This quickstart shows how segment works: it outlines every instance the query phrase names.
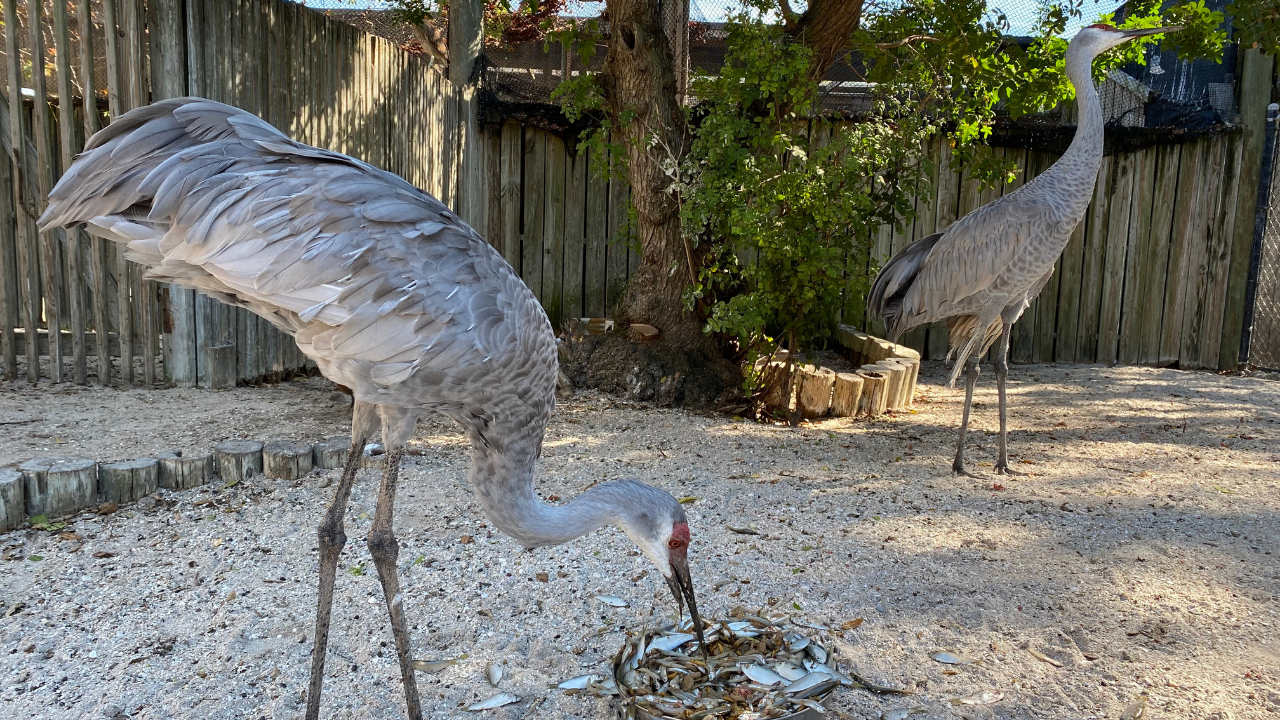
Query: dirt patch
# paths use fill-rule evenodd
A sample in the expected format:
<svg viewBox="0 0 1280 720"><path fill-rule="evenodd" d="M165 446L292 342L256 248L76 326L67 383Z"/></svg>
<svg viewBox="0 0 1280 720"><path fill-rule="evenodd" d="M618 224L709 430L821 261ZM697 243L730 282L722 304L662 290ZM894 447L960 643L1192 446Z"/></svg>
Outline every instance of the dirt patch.
<svg viewBox="0 0 1280 720"><path fill-rule="evenodd" d="M915 718L1116 718L1141 697L1153 716L1207 720L1275 718L1280 710L1280 616L1280 384L1263 380L1143 368L1020 366L1010 375L1012 461L1032 478L973 480L949 474L962 392L940 387L942 368L926 362L916 408L871 422L830 420L794 429L649 407L587 392L561 403L548 432L538 473L539 493L568 498L599 480L631 476L696 499L688 508L694 539L690 555L703 613L719 616L735 605L784 609L804 621L835 625L865 617L857 629L827 634L840 657L868 679L917 691L905 699L841 691L835 708L860 719L894 708L924 708ZM315 528L332 491L333 473L317 473L297 483L260 480L175 493L105 516L80 516L58 534L25 530L1 535L0 617L0 717L298 718L307 677L317 562ZM469 657L435 675L419 674L426 713L435 718L477 717L460 707L499 692L483 680L490 660L509 671L500 688L524 699L483 716L508 720L531 717L561 720L610 716L601 701L549 690L546 685L605 666L625 629L663 621L673 611L666 586L620 532L608 530L530 554L489 527L465 483L465 439L451 424L422 423L396 505L402 577L416 658ZM169 449L176 431L187 445L209 446L231 433L318 438L344 430L346 410L324 383L310 381L233 392L137 391L0 388L0 421L17 414L40 423L0 426L5 463L44 453L46 444L10 449L35 427L75 442L77 454L120 457ZM325 697L326 718L401 718L405 711L380 587L363 541L372 520L377 476L365 470L348 514ZM989 473L995 449L995 392L983 374L973 422L970 466ZM976 662L947 666L931 658L943 650ZM621 596L631 607L609 608L593 598L600 593ZM985 692L1001 698L991 705L952 704Z"/></svg>
<svg viewBox="0 0 1280 720"><path fill-rule="evenodd" d="M614 333L603 336L564 337L561 347L561 366L576 388L593 389L639 401L647 401L661 407L681 407L696 411L712 410L730 404L745 405L741 390L741 376L736 367L722 358L709 362L672 349L660 343L636 343Z"/></svg>

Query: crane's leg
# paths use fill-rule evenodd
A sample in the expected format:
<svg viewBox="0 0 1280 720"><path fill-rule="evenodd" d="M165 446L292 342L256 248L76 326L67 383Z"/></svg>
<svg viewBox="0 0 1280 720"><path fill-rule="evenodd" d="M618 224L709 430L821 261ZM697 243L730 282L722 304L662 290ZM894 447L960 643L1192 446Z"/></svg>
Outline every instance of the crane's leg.
<svg viewBox="0 0 1280 720"><path fill-rule="evenodd" d="M409 720L422 720L421 705L412 663L407 622L403 607L404 597L399 584L397 568L399 545L393 533L393 518L399 466L404 454L405 444L416 422L416 416L399 415L395 410L383 407L383 441L387 449L385 470L371 529L367 539L368 546L382 585L390 617L405 693Z"/></svg>
<svg viewBox="0 0 1280 720"><path fill-rule="evenodd" d="M365 443L364 438L353 442L336 491L334 499L319 527L320 575L315 636L310 681L308 686L306 720L318 720L319 715L333 596L338 560L346 541L343 519L360 463Z"/></svg>
<svg viewBox="0 0 1280 720"><path fill-rule="evenodd" d="M374 428L377 419L376 406L358 400L353 403L352 432L352 445L332 502L318 529L320 560L320 577L317 606L315 641L313 650L311 675L307 693L306 720L319 720L320 707L336 570L340 554L346 541L343 519L367 439Z"/></svg>
<svg viewBox="0 0 1280 720"><path fill-rule="evenodd" d="M995 366L995 370L998 392L999 420L998 460L995 466L996 474L1021 476L1029 474L1012 470L1008 466L1007 444L1006 397L1006 381L1008 369L1008 364L1007 360L1010 341L1012 322L1006 322L1003 327L1000 339L1000 347Z"/></svg>
<svg viewBox="0 0 1280 720"><path fill-rule="evenodd" d="M953 473L977 479L984 479L982 475L977 475L966 470L963 455L968 423L970 416L975 383L979 373L978 360L977 356L971 356L966 362L965 378L966 382L966 392L955 460L953 464Z"/></svg>

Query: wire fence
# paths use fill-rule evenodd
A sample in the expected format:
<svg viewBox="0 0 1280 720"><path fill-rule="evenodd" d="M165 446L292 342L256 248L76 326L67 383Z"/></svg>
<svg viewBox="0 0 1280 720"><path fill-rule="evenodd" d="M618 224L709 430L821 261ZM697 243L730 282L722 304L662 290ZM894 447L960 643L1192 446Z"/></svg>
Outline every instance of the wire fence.
<svg viewBox="0 0 1280 720"><path fill-rule="evenodd" d="M1267 210L1263 211L1267 217L1258 260L1256 282L1254 287L1252 319L1247 350L1247 364L1266 369L1280 370L1280 143L1272 140L1270 199ZM1271 132L1275 133L1275 110L1268 122L1273 125Z"/></svg>
<svg viewBox="0 0 1280 720"><path fill-rule="evenodd" d="M1114 70L1099 87L1106 123L1118 127L1196 131L1234 122L1238 119L1233 83L1234 47L1228 47L1223 63L1180 61L1173 52L1149 51L1147 63ZM585 67L577 54L541 40L516 43L490 43L486 53L485 88L486 118L540 116L555 123L556 105L551 95L564 78L602 68L606 47L598 47L593 59ZM664 25L672 42L679 86L683 97L690 72L715 73L723 64L727 50L724 23L747 9L741 0L663 0ZM391 3L381 0L301 0L310 7L410 48L418 44L412 31L393 19ZM847 54L832 65L822 83L823 109L857 116L870 109L870 96L856 57ZM1010 37L1034 36L1044 13L1041 0L995 0L989 4L986 17ZM1068 36L1105 14L1123 10L1115 0L1084 0L1079 15L1070 20L1063 34ZM600 17L605 3L568 0L560 18L566 22ZM1042 123L1074 124L1074 108L1067 104L1036 119ZM873 13L889 6L872 1L864 8ZM803 12L806 3L798 0L791 5L795 12ZM1227 0L1208 0L1215 8Z"/></svg>

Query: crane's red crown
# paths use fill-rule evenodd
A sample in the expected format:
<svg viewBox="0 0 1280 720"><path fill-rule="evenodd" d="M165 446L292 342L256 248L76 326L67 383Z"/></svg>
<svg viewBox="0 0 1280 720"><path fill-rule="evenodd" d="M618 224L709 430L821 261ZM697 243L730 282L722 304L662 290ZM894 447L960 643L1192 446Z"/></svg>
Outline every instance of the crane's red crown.
<svg viewBox="0 0 1280 720"><path fill-rule="evenodd" d="M673 523L671 536L668 542L668 546L672 552L683 554L687 549L690 539L690 532L687 523L681 522Z"/></svg>
<svg viewBox="0 0 1280 720"><path fill-rule="evenodd" d="M1106 23L1097 23L1087 26L1093 28L1109 30L1117 30L1117 28L1110 24Z"/></svg>

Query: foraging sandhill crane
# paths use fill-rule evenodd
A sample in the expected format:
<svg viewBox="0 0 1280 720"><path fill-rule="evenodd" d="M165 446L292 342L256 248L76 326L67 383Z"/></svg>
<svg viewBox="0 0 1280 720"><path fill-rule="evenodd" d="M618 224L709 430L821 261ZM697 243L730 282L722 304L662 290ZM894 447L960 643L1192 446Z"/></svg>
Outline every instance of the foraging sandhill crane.
<svg viewBox="0 0 1280 720"><path fill-rule="evenodd" d="M966 393L953 472L978 478L964 468L964 445L980 358L998 338L1000 344L995 365L999 405L999 436L997 474L1021 475L1007 466L1005 381L1011 328L1053 275L1054 264L1088 208L1103 156L1104 124L1099 98L1092 82L1091 62L1103 51L1139 37L1178 31L1179 27L1122 30L1106 24L1095 24L1079 30L1066 49L1066 73L1076 91L1079 113L1078 129L1067 151L1049 169L1015 191L966 215L942 232L919 239L902 250L879 271L868 297L868 314L883 317L889 338L895 340L903 333L922 324L945 320L949 331L949 359L955 358L948 385L965 369Z"/></svg>
<svg viewBox="0 0 1280 720"><path fill-rule="evenodd" d="M342 521L365 444L379 429L387 458L368 544L387 602L410 718L422 718L396 564L399 547L391 527L402 452L421 415L440 412L462 425L471 445L470 483L491 523L528 549L564 543L609 524L620 528L655 565L670 587L680 612L687 601L697 636L702 636L687 559L690 535L683 507L667 492L629 479L599 484L564 506L545 506L534 494L534 466L555 401L557 357L551 323L530 289L484 239L437 200L398 177L346 156L298 143L255 116L231 106L199 98L179 98L132 110L95 135L56 186L40 222L42 229L84 223L92 233L127 245L127 257L146 266L148 278L185 285L252 311L289 333L326 378L353 390L352 445L333 500L319 527L320 573L314 646L306 719L318 719L336 568L346 538Z"/></svg>

